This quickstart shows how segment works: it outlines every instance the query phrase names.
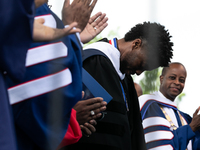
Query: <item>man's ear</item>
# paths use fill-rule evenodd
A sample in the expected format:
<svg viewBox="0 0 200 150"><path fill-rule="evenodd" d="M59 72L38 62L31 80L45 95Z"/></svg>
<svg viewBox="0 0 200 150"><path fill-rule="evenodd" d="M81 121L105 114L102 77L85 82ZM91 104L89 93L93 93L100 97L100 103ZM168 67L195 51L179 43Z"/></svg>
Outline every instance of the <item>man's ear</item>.
<svg viewBox="0 0 200 150"><path fill-rule="evenodd" d="M138 38L132 41L132 50L135 49L139 49L137 48L141 47L142 43L142 40Z"/></svg>
<svg viewBox="0 0 200 150"><path fill-rule="evenodd" d="M162 84L164 76L162 74L160 77L160 86Z"/></svg>

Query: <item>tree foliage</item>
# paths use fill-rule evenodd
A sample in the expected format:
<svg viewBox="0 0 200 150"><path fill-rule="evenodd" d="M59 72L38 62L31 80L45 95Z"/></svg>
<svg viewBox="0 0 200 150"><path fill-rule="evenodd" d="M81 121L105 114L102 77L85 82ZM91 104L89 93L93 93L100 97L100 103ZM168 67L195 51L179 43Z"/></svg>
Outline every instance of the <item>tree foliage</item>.
<svg viewBox="0 0 200 150"><path fill-rule="evenodd" d="M161 68L156 68L158 69L155 69L151 71L146 71L144 72L144 76L140 81L139 83L142 88L143 92L143 94L149 94L151 93L159 90L159 75L161 71Z"/></svg>

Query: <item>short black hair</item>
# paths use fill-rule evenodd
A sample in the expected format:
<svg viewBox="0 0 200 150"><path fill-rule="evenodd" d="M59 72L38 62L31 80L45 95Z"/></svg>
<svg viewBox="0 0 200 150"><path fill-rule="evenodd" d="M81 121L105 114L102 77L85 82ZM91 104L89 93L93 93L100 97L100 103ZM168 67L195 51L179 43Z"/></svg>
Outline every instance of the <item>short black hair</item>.
<svg viewBox="0 0 200 150"><path fill-rule="evenodd" d="M152 65L164 67L169 65L168 64L172 61L169 60L172 58L173 54L173 50L172 48L173 44L170 40L171 37L168 31L169 30L166 30L164 26L157 23L144 22L143 24L138 24L134 27L128 32L125 35L124 39L126 42L136 40L134 39L140 38L147 49L147 55L149 60ZM145 42L143 41L146 41L146 44L144 44Z"/></svg>
<svg viewBox="0 0 200 150"><path fill-rule="evenodd" d="M178 62L173 62L169 64L169 66L163 68L162 71L161 76L164 76L166 74L170 67L170 65L177 64L183 66L183 67L185 70L186 72L186 69L184 65L182 63Z"/></svg>

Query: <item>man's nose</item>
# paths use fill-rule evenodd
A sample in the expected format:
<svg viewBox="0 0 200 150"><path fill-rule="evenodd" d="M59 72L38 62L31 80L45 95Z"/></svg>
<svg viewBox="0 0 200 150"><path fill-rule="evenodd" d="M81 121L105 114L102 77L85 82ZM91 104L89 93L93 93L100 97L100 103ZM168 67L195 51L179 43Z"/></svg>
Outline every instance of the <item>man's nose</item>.
<svg viewBox="0 0 200 150"><path fill-rule="evenodd" d="M180 84L179 80L177 79L175 80L174 81L175 84Z"/></svg>

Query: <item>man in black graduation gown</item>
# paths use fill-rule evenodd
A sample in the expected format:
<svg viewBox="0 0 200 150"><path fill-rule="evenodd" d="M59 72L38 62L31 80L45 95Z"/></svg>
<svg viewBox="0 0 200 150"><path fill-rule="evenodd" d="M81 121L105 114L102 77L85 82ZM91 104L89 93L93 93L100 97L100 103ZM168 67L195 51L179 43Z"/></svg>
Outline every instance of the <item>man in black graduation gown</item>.
<svg viewBox="0 0 200 150"><path fill-rule="evenodd" d="M83 53L83 66L105 89L113 98L108 104L106 112L104 112L104 117L98 120L95 133L88 137L83 136L78 143L68 146L67 150L73 149L94 150L145 150L146 146L144 140L144 135L143 130L137 95L135 90L134 83L130 75L135 73L139 75L146 70L151 70L161 66L167 66L172 56L172 48L173 44L170 40L171 37L165 27L156 23L144 22L143 24L139 24L134 27L126 34L124 38L118 40L115 38L111 40L103 39L86 47Z"/></svg>

